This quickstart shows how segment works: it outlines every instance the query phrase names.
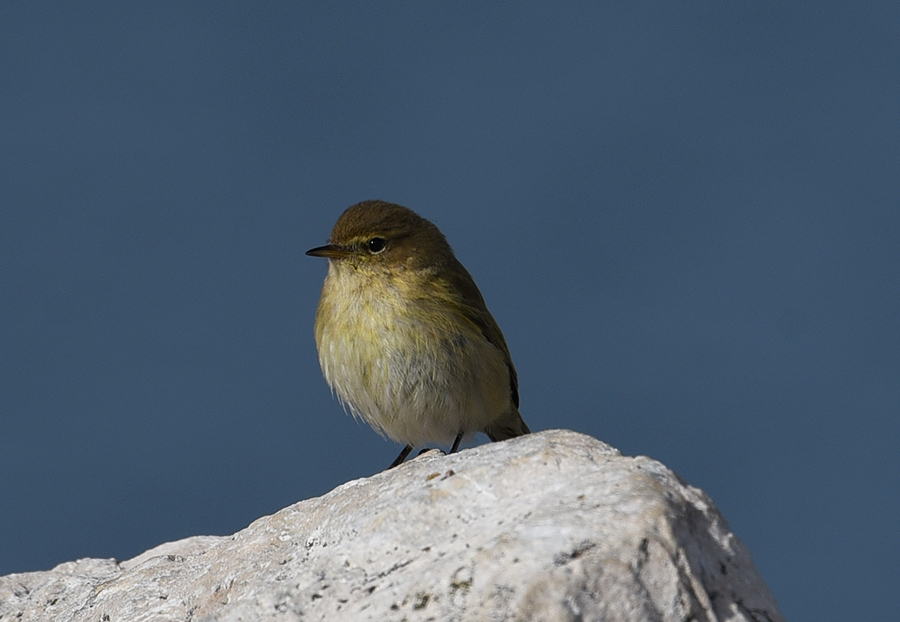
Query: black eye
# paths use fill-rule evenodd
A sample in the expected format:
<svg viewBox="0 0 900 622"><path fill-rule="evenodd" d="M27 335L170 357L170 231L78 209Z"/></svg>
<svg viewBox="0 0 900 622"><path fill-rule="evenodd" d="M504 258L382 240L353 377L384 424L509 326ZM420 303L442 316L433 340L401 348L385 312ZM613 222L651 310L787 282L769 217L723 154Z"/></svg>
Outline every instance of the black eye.
<svg viewBox="0 0 900 622"><path fill-rule="evenodd" d="M385 249L386 245L386 239L379 237L374 237L367 241L367 249L373 254L377 254L381 252Z"/></svg>

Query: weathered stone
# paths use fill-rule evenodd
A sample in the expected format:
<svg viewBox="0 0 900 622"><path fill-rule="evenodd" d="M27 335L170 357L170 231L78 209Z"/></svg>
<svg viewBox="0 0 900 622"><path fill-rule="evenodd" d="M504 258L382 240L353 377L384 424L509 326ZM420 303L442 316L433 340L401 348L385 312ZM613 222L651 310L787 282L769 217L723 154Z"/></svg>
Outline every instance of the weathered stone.
<svg viewBox="0 0 900 622"><path fill-rule="evenodd" d="M324 496L297 503L229 537L197 537L166 544L119 565L113 560L83 560L63 564L50 571L0 577L0 620L80 622L163 621L517 620L554 621L782 620L774 600L755 569L749 555L703 492L686 484L661 464L644 457L624 457L597 439L558 429L444 456L432 451L398 468L344 484Z"/></svg>

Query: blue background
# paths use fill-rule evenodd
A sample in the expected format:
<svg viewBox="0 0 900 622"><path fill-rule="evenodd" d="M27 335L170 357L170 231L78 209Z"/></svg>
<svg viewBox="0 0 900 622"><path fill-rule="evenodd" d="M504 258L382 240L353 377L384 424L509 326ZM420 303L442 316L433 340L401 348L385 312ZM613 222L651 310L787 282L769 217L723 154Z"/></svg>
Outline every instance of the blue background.
<svg viewBox="0 0 900 622"><path fill-rule="evenodd" d="M523 415L533 429L569 428L590 434L630 454L651 455L709 493L745 544L789 619L898 619L900 347L900 3L580 3L214 3L0 3L0 574L43 569L80 557L131 557L154 545L192 535L233 533L256 518L386 467L400 449L342 413L319 372L311 326L326 264L302 253L325 242L340 211L362 199L379 198L410 206L439 225L477 281L506 336L519 372Z"/></svg>

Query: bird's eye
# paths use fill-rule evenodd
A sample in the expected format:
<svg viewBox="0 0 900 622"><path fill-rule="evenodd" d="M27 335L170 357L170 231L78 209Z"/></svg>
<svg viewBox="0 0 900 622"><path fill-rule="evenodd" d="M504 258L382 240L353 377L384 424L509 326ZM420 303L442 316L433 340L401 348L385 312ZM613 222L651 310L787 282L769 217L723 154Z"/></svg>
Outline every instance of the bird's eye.
<svg viewBox="0 0 900 622"><path fill-rule="evenodd" d="M371 254L376 254L381 253L386 247L386 239L379 237L372 237L366 244L367 248Z"/></svg>

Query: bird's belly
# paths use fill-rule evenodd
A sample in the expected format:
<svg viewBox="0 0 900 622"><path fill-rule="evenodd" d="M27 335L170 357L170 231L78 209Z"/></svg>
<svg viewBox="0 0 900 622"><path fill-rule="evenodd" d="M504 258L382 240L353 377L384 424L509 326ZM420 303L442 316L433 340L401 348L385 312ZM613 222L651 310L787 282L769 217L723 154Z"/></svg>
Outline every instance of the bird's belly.
<svg viewBox="0 0 900 622"><path fill-rule="evenodd" d="M342 319L325 325L318 335L320 360L327 381L353 414L363 419L379 432L397 441L415 446L431 442L450 444L458 433L471 434L483 429L510 406L509 373L502 352L490 343L470 324L447 317L422 319L395 304L379 309L351 307L336 316Z"/></svg>

